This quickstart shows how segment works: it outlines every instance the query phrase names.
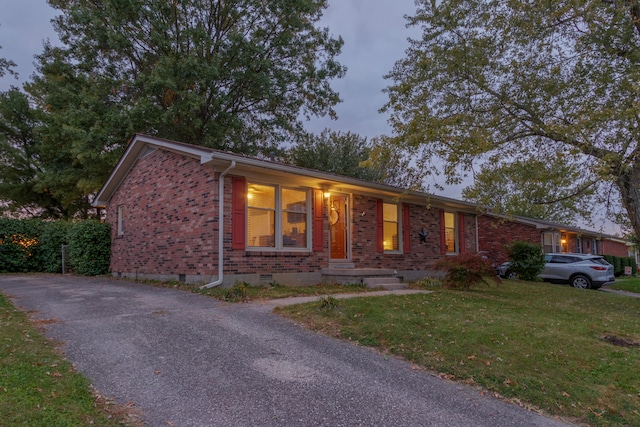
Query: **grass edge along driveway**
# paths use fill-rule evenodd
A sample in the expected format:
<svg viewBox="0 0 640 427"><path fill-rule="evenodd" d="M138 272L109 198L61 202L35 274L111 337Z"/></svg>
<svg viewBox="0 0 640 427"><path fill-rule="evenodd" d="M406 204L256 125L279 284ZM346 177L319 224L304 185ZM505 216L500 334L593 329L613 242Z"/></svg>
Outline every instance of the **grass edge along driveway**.
<svg viewBox="0 0 640 427"><path fill-rule="evenodd" d="M315 303L279 308L277 312L317 331L405 358L420 368L437 372L440 377L482 387L489 392L512 402L581 423L598 426L640 425L640 299L602 292L576 289L566 286L518 281L504 281L500 286L480 287L465 292L439 288L432 294L336 300L326 296Z"/></svg>
<svg viewBox="0 0 640 427"><path fill-rule="evenodd" d="M31 427L70 426L90 425L99 427L126 426L141 426L136 408L120 407L91 389L88 380L74 369L73 365L58 353L53 342L45 338L36 326L56 321L54 319L31 323L26 314L15 308L4 295L0 292L0 425L7 426L27 425Z"/></svg>

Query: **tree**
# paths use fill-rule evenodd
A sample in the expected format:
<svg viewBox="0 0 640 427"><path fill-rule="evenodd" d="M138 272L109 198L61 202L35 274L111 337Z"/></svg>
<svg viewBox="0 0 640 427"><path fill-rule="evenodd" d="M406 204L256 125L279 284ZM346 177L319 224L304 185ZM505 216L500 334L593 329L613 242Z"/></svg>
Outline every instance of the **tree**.
<svg viewBox="0 0 640 427"><path fill-rule="evenodd" d="M340 99L328 84L331 79L343 76L345 69L333 59L340 51L343 41L330 37L328 30L314 27L327 5L327 0L231 0L188 0L170 2L163 0L49 0L49 4L63 12L55 21L56 31L66 47L55 54L42 56L42 66L46 67L53 58L72 67L77 75L94 80L119 104L123 120L127 120L139 131L185 142L249 154L268 153L274 145L302 131L301 116L335 114L333 107Z"/></svg>
<svg viewBox="0 0 640 427"><path fill-rule="evenodd" d="M6 205L0 211L16 211L33 215L49 217L55 217L67 216L65 210L48 189L47 185L41 181L42 166L40 149L41 141L35 127L39 125L37 117L37 112L30 108L26 95L14 88L6 92L0 94L0 198Z"/></svg>
<svg viewBox="0 0 640 427"><path fill-rule="evenodd" d="M409 25L422 27L422 38L411 41L405 58L397 62L387 77L394 82L388 87L389 101L382 111L390 111L395 143L413 148L420 147L430 162L445 161L444 173L450 182L461 180L479 161L495 167L523 158L559 156L564 164L579 168L594 182L607 181L615 189L636 234L640 233L640 166L638 144L640 137L639 95L640 71L640 5L639 1L576 0L538 1L533 2L490 0L419 0L416 15L408 18Z"/></svg>
<svg viewBox="0 0 640 427"><path fill-rule="evenodd" d="M406 158L402 157L403 153L395 151L380 139L375 139L371 142L357 134L349 132L332 131L325 129L319 135L307 134L305 138L300 139L290 148L285 152L285 161L304 167L375 182L415 189L420 188L419 179L415 178Z"/></svg>
<svg viewBox="0 0 640 427"><path fill-rule="evenodd" d="M178 2L155 0L49 0L52 6L62 12L53 22L64 47L46 46L38 57L36 76L25 87L33 108L40 112L37 132L41 140L38 152L41 166L40 179L68 216L90 216L92 198L107 178L133 133L137 132L204 146L254 155L263 155L277 149L280 142L302 132L302 120L312 115L335 115L333 107L340 99L329 85L331 79L342 77L346 69L335 60L343 40L330 37L328 30L315 27L327 5L326 0L305 0L292 2L287 0L185 0Z"/></svg>
<svg viewBox="0 0 640 427"><path fill-rule="evenodd" d="M510 215L516 215L568 224L573 223L580 219L590 222L596 185L584 178L581 170L574 165L564 163L556 158L549 159L524 159L494 167L490 165L483 165L479 173L474 176L474 184L463 189L462 195L465 200L491 208L493 212Z"/></svg>
<svg viewBox="0 0 640 427"><path fill-rule="evenodd" d="M0 58L0 77L4 77L7 73L16 77L17 79L17 73L12 68L17 66L16 65L14 61L1 57ZM0 49L2 49L2 46L0 46Z"/></svg>
<svg viewBox="0 0 640 427"><path fill-rule="evenodd" d="M297 141L287 152L285 156L287 161L298 166L371 181L379 181L382 177L382 172L373 167L366 167L362 163L368 160L371 152L371 147L366 138L350 132L345 133L332 131L325 129L319 135L309 134L304 138Z"/></svg>

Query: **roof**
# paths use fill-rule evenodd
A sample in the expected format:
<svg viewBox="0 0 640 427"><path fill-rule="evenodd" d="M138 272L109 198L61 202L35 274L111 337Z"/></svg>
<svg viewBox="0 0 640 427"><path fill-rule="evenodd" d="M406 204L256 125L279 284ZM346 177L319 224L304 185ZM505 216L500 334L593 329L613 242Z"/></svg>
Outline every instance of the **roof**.
<svg viewBox="0 0 640 427"><path fill-rule="evenodd" d="M553 222L519 216L496 214L484 206L455 199L363 180L244 155L160 138L141 134L135 134L109 177L94 200L93 207L105 207L138 159L149 148L161 149L198 159L202 165L206 165L222 171L235 162L233 173L239 173L251 177L265 177L294 178L298 185L322 189L326 191L353 192L360 194L391 198L401 201L475 213L481 213L529 225L541 230L553 230L573 232L586 236L618 241L626 243L622 238Z"/></svg>
<svg viewBox="0 0 640 427"><path fill-rule="evenodd" d="M269 177L294 178L298 185L322 189L326 191L354 192L360 194L391 198L403 201L454 209L462 211L475 212L482 209L479 205L454 199L363 180L263 159L160 138L136 133L130 141L128 146L93 202L94 207L105 207L136 162L148 148L158 148L197 159L203 164L218 170L224 170L235 162L233 173L256 177Z"/></svg>

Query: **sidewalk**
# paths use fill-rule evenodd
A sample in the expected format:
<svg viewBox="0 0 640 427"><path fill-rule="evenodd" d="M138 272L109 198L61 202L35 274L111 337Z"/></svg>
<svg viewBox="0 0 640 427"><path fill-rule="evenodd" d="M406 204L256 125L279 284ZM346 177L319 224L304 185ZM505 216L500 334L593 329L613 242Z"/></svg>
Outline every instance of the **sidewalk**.
<svg viewBox="0 0 640 427"><path fill-rule="evenodd" d="M354 293L322 295L307 296L283 298L279 299L263 300L256 301L255 304L259 304L274 307L281 307L291 305L313 302L317 301L323 297L330 296L336 299L344 299L362 297L367 297L393 295L427 294L433 292L431 291L411 289L405 289L403 290L392 290Z"/></svg>

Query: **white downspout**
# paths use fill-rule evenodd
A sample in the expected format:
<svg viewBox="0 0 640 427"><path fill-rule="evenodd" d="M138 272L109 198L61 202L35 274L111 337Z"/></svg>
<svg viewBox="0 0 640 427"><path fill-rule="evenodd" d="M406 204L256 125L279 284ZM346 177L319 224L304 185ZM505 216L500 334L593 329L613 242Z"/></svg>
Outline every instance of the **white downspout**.
<svg viewBox="0 0 640 427"><path fill-rule="evenodd" d="M218 279L215 281L207 284L200 287L200 289L207 289L221 285L223 281L223 272L224 256L223 252L224 222L224 178L228 172L236 166L236 162L234 159L227 169L219 175L219 223L218 256L219 256L218 263Z"/></svg>

